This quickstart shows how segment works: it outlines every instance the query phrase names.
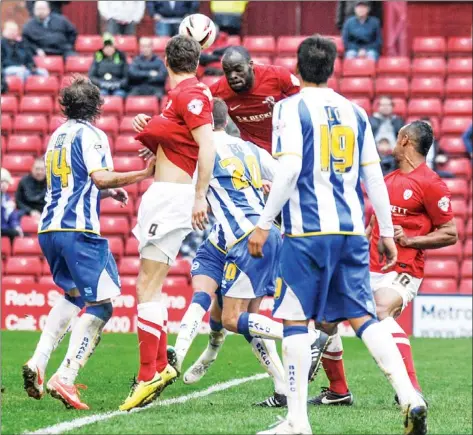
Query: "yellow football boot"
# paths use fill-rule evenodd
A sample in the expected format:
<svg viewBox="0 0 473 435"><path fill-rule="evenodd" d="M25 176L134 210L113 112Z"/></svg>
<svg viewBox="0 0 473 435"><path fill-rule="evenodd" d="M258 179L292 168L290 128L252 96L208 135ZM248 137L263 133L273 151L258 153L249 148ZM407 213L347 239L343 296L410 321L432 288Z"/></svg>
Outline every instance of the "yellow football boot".
<svg viewBox="0 0 473 435"><path fill-rule="evenodd" d="M166 383L159 373L156 373L154 377L149 381L143 381L137 382L135 379L132 385L130 393L124 402L118 409L122 411L130 411L131 409L143 406L149 403L156 398L157 398L166 385Z"/></svg>

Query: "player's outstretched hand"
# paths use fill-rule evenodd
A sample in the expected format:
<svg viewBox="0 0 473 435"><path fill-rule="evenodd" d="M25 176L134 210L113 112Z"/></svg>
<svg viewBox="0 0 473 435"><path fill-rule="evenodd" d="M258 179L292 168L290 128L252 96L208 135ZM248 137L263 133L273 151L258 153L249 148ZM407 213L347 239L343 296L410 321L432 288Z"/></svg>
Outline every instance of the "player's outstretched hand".
<svg viewBox="0 0 473 435"><path fill-rule="evenodd" d="M139 148L138 153L139 157L141 157L146 161L156 155L152 152L152 151L145 147L140 149Z"/></svg>
<svg viewBox="0 0 473 435"><path fill-rule="evenodd" d="M122 203L122 207L126 206L128 202L128 195L127 191L122 188L116 188L112 189L109 189L110 197L111 197L115 200Z"/></svg>
<svg viewBox="0 0 473 435"><path fill-rule="evenodd" d="M272 185L271 181L266 180L262 180L262 188L264 195L269 195Z"/></svg>
<svg viewBox="0 0 473 435"><path fill-rule="evenodd" d="M138 133L142 132L151 118L150 116L143 114L137 114L133 120L132 124L134 131Z"/></svg>
<svg viewBox="0 0 473 435"><path fill-rule="evenodd" d="M266 242L269 235L269 230L264 230L257 226L250 237L248 241L248 249L251 256L258 258L263 258L263 247Z"/></svg>
<svg viewBox="0 0 473 435"><path fill-rule="evenodd" d="M397 249L393 238L387 237L381 237L378 244L378 251L380 255L380 262L382 262L385 256L385 264L382 269L383 272L391 268L396 264L397 260Z"/></svg>
<svg viewBox="0 0 473 435"><path fill-rule="evenodd" d="M209 222L208 215L208 205L206 200L204 196L204 198L196 198L194 204L192 214L192 225L195 231L196 229L204 230Z"/></svg>

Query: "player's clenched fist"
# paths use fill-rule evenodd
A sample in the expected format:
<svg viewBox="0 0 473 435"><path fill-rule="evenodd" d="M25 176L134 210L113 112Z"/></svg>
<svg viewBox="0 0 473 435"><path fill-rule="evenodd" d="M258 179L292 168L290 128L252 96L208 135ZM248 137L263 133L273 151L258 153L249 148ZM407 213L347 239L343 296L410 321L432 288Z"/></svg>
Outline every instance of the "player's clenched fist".
<svg viewBox="0 0 473 435"><path fill-rule="evenodd" d="M269 230L264 230L258 227L256 227L248 241L248 249L251 256L259 258L263 257L263 248L266 242L269 235Z"/></svg>
<svg viewBox="0 0 473 435"><path fill-rule="evenodd" d="M208 206L207 201L205 197L201 198L196 197L192 213L192 225L195 230L197 229L204 230L209 222L208 215Z"/></svg>
<svg viewBox="0 0 473 435"><path fill-rule="evenodd" d="M133 120L132 125L132 126L135 132L139 133L142 132L150 120L151 118L150 116L143 114L137 114Z"/></svg>

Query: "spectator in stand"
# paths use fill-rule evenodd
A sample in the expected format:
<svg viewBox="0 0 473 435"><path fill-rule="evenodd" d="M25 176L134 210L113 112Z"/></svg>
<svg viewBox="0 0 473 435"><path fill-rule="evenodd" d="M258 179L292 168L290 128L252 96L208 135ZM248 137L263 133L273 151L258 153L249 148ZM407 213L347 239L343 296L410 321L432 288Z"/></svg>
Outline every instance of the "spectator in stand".
<svg viewBox="0 0 473 435"><path fill-rule="evenodd" d="M155 34L161 36L172 36L178 33L179 24L185 16L195 13L199 10L199 1L146 1L148 14L155 20Z"/></svg>
<svg viewBox="0 0 473 435"><path fill-rule="evenodd" d="M136 35L136 25L143 19L145 8L145 1L98 1L98 9L101 16L107 23L106 31L114 35Z"/></svg>
<svg viewBox="0 0 473 435"><path fill-rule="evenodd" d="M126 97L126 92L128 80L128 66L125 54L115 48L113 35L105 33L103 38L104 44L103 48L96 52L94 60L89 71L89 77L92 82L99 87L102 95L113 95Z"/></svg>
<svg viewBox="0 0 473 435"><path fill-rule="evenodd" d="M355 7L355 15L347 19L343 25L342 34L346 58L370 58L377 61L381 52L382 46L382 39L380 23L379 19L369 15L370 7L369 2L363 1L357 1Z"/></svg>
<svg viewBox="0 0 473 435"><path fill-rule="evenodd" d="M23 233L20 224L20 217L18 212L15 207L15 203L10 197L7 191L12 182L12 178L8 170L1 168L1 176L0 174L1 182L1 230L2 236L6 236L10 238L11 242L17 236L23 237Z"/></svg>
<svg viewBox="0 0 473 435"><path fill-rule="evenodd" d="M48 1L50 8L52 13L62 14L62 7L68 4L72 2L68 1L59 1L53 0L55 1ZM35 16L34 15L34 4L37 2L34 0L27 0L26 3L26 7L31 17Z"/></svg>
<svg viewBox="0 0 473 435"><path fill-rule="evenodd" d="M4 71L2 67L1 72L1 93L2 95L7 93L8 91L8 85L6 81Z"/></svg>
<svg viewBox="0 0 473 435"><path fill-rule="evenodd" d="M355 15L355 7L358 1L338 1L337 7L336 18L336 25L338 30L341 31L346 20L351 17ZM383 1L369 1L370 10L369 15L376 17L380 20L381 28L383 23Z"/></svg>
<svg viewBox="0 0 473 435"><path fill-rule="evenodd" d="M473 126L471 123L469 127L467 130L466 130L462 137L466 150L471 158L473 158L473 146L472 142L473 138Z"/></svg>
<svg viewBox="0 0 473 435"><path fill-rule="evenodd" d="M379 98L378 109L369 119L376 142L382 139L387 139L391 145L391 150L395 146L399 130L404 126L404 120L400 117L396 116L393 112L394 105L391 97L387 96L382 96Z"/></svg>
<svg viewBox="0 0 473 435"><path fill-rule="evenodd" d="M7 21L4 25L1 43L1 61L2 69L6 76L14 75L20 77L24 82L30 75L35 74L43 76L48 76L48 71L41 68L37 68L34 62L32 50L25 43L21 38L18 25L13 21Z"/></svg>
<svg viewBox="0 0 473 435"><path fill-rule="evenodd" d="M45 164L43 158L37 158L32 166L31 173L25 176L20 180L15 197L20 216L27 215L38 217L41 215L45 204L45 198L47 187Z"/></svg>
<svg viewBox="0 0 473 435"><path fill-rule="evenodd" d="M392 146L390 142L387 138L382 138L377 141L377 146L378 152L380 156L381 161L380 163L382 170L384 176L388 175L391 172L398 168L395 160L392 154Z"/></svg>
<svg viewBox="0 0 473 435"><path fill-rule="evenodd" d="M67 18L56 13L52 13L47 1L36 1L34 5L34 17L26 23L23 29L23 37L26 43L33 49L35 54L42 56L47 55L60 55L66 57L74 54L74 47L77 35L77 30Z"/></svg>
<svg viewBox="0 0 473 435"><path fill-rule="evenodd" d="M130 90L129 95L154 95L160 98L164 95L164 88L166 79L168 74L164 62L157 55L153 53L153 47L152 40L147 37L142 37L139 42L140 54L136 56L130 66L128 75L129 79Z"/></svg>
<svg viewBox="0 0 473 435"><path fill-rule="evenodd" d="M219 26L220 30L231 35L239 35L241 32L242 17L247 7L248 1L210 1L210 7L213 14L215 23Z"/></svg>

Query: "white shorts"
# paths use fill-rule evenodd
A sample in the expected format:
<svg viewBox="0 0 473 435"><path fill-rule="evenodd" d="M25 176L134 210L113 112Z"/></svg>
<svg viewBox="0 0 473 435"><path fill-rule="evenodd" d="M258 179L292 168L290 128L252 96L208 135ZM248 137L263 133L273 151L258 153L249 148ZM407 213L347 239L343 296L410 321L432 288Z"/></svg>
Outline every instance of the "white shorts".
<svg viewBox="0 0 473 435"><path fill-rule="evenodd" d="M414 298L417 294L422 282L422 278L416 278L406 273L399 273L395 271L390 271L392 272L384 273L370 272L370 282L373 293L382 288L391 289L397 292L402 297L403 303L402 309L404 309Z"/></svg>
<svg viewBox="0 0 473 435"><path fill-rule="evenodd" d="M167 256L172 263L176 259L183 241L192 230L192 211L195 194L195 187L190 184L184 184L160 182L154 182L144 194L138 212L137 224L132 231L139 242L139 248L140 255L146 246L155 246Z"/></svg>

